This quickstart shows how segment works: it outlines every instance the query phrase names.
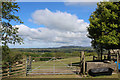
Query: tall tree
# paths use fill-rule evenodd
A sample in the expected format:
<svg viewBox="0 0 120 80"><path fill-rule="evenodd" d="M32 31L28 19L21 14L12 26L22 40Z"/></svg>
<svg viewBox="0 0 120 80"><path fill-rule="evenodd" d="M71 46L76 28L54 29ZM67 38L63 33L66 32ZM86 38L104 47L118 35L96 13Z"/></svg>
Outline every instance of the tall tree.
<svg viewBox="0 0 120 80"><path fill-rule="evenodd" d="M119 49L120 47L120 2L99 2L98 4L97 2L97 7L95 11L92 13L89 19L90 23L88 29L88 37L92 39L92 43L91 41L93 47L96 49L100 50L101 58L102 60L102 53L103 49L108 49L106 50L113 49Z"/></svg>
<svg viewBox="0 0 120 80"><path fill-rule="evenodd" d="M20 59L21 58L20 56L22 55L18 54L13 54L10 50L8 46L8 43L12 44L19 43L21 44L23 42L22 38L18 35L18 28L12 26L14 25L11 24L11 20L12 21L20 23L23 23L19 17L20 16L16 16L15 13L19 11L20 8L16 2L2 2L1 9L2 7L2 18L1 16L2 20L2 24L1 31L2 31L1 38L3 46L2 47L2 56L3 64L7 64L15 62L15 61Z"/></svg>
<svg viewBox="0 0 120 80"><path fill-rule="evenodd" d="M15 13L19 11L20 7L18 6L16 2L2 2L2 37L1 41L2 39L2 44L5 45L7 45L7 43L15 44L17 42L21 44L22 40L23 41L21 37L18 36L18 28L12 26L11 21L20 22L18 23L23 23L19 17L20 16L16 16Z"/></svg>

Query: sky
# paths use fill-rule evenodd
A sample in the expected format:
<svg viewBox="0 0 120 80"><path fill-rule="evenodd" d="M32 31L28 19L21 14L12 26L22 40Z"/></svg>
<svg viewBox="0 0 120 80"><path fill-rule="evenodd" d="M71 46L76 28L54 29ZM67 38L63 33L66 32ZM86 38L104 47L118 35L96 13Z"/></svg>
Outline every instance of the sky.
<svg viewBox="0 0 120 80"><path fill-rule="evenodd" d="M70 46L91 46L90 40L87 36L88 32L87 33L87 28L89 25L90 24L88 18L89 20L89 18L93 11L94 12L97 6L97 3L95 2L18 2L20 9L18 13L16 13L14 14L20 17L20 18L24 23L25 24L14 23L16 22L12 22L10 23L14 26L12 27L18 27L19 29L19 33L18 33L23 39L24 44L18 45L20 44L14 44L16 45L10 44L9 43L9 47L14 48L46 48L51 47Z"/></svg>

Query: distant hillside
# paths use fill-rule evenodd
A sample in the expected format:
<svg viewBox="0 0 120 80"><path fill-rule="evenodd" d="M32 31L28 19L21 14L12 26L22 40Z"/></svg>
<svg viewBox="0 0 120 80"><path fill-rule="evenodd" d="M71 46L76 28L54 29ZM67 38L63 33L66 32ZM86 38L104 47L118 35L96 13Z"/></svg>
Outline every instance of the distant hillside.
<svg viewBox="0 0 120 80"><path fill-rule="evenodd" d="M89 48L91 47L87 47L79 46L62 46L58 48Z"/></svg>
<svg viewBox="0 0 120 80"><path fill-rule="evenodd" d="M60 46L62 47L58 47L61 48L81 48L83 46Z"/></svg>

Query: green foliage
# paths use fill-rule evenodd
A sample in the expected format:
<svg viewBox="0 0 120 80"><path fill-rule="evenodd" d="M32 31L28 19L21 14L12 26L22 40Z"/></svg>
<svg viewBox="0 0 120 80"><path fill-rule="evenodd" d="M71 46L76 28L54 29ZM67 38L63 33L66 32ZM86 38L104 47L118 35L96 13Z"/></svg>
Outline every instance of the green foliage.
<svg viewBox="0 0 120 80"><path fill-rule="evenodd" d="M22 54L17 52L14 52L10 51L9 47L7 46L2 46L2 55L3 53L2 57L3 61L3 66L8 66L10 62L11 65L15 63L13 62L16 62L20 60L21 58L22 60Z"/></svg>
<svg viewBox="0 0 120 80"><path fill-rule="evenodd" d="M97 7L96 11L94 11L91 15L89 19L90 23L88 29L88 35L89 33L88 37L92 39L91 44L92 42L92 45L96 50L98 53L98 55L101 54L101 61L102 59L103 50L105 49L109 50L110 49L119 49L120 47L120 2L99 2L101 3L97 3Z"/></svg>
<svg viewBox="0 0 120 80"><path fill-rule="evenodd" d="M13 25L11 25L11 21L19 22L20 23L24 23L20 20L19 16L16 16L15 13L19 11L20 7L18 6L16 2L2 2L2 7L1 5L2 11L2 18L1 16L2 20L2 23L1 32L2 30L1 34L2 32L1 38L3 46L2 47L2 56L3 64L4 66L8 66L10 63L11 65L15 62L18 61L22 58L22 54L18 53L17 53L10 51L9 47L7 45L8 43L12 44L19 43L21 44L23 41L21 37L19 37L18 33L18 29L17 27L13 27Z"/></svg>
<svg viewBox="0 0 120 80"><path fill-rule="evenodd" d="M45 53L41 56L44 57L55 57L51 54L53 53Z"/></svg>
<svg viewBox="0 0 120 80"><path fill-rule="evenodd" d="M28 56L35 57L39 57L40 55L35 53L29 52L25 53L27 52L23 52L23 55Z"/></svg>
<svg viewBox="0 0 120 80"><path fill-rule="evenodd" d="M98 54L95 52L88 52L90 53L85 52L85 56L96 56Z"/></svg>
<svg viewBox="0 0 120 80"><path fill-rule="evenodd" d="M11 51L18 52L24 53L23 54L23 55L35 57L78 57L82 54L79 53L84 50L85 51L85 55L88 56L96 55L96 52L90 48L86 48L83 47L79 48L68 48L70 49L64 48L60 49L58 48L54 49L56 48L49 48L51 49L45 48L40 49L34 48L35 49L27 48L17 48L11 49Z"/></svg>
<svg viewBox="0 0 120 80"><path fill-rule="evenodd" d="M18 32L18 28L14 27L11 25L11 21L19 22L20 23L24 23L20 20L19 16L15 16L14 14L19 11L20 7L18 6L16 2L2 2L2 7L1 5L2 9L2 37L1 41L2 39L2 44L5 45L7 45L7 43L15 44L16 42L21 44L23 41L21 37L19 37Z"/></svg>
<svg viewBox="0 0 120 80"><path fill-rule="evenodd" d="M120 2L99 2L101 3L97 3L97 7L96 11L94 11L91 15L89 19L90 23L89 28L88 26L88 30L89 34L88 37L92 39L92 44L94 48L99 48L97 47L101 48L100 47L107 49L120 48Z"/></svg>

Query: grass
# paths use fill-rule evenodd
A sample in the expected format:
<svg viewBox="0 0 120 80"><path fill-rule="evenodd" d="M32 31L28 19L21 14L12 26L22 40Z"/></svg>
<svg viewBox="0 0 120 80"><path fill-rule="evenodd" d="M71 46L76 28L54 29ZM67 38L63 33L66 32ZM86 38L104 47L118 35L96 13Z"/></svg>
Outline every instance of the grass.
<svg viewBox="0 0 120 80"><path fill-rule="evenodd" d="M47 61L43 61L33 62L32 67L32 71L33 69L32 73L34 73L34 70L36 74L36 72L39 73L49 73L47 72L54 73L52 72L59 73L69 73L73 74L73 71L76 71L76 67L74 66L72 67L67 65L72 63L79 62L80 61L79 57L73 57L71 58L60 59L54 60L54 59Z"/></svg>
<svg viewBox="0 0 120 80"><path fill-rule="evenodd" d="M86 77L89 78L119 78L118 75L119 74L113 74L111 75L106 75L102 76L104 75L100 76L98 76L92 77L93 76Z"/></svg>
<svg viewBox="0 0 120 80"><path fill-rule="evenodd" d="M44 73L48 71L49 73L50 71L53 72L54 70L54 68L56 72L67 73L73 73L71 72L76 70L76 67L75 66L71 68L72 67L69 67L65 66L72 63L76 63L80 61L80 58L78 57L69 57L71 58L67 58L58 60L44 61L33 62L32 65L32 69L37 69L34 71L38 71L38 73L43 73L44 71ZM80 75L72 74L67 75L63 74L65 75L61 74L63 75L29 75L25 77L26 76L22 76L19 78L81 78L81 76ZM106 76L97 76L95 77L89 76L85 78L118 78L118 75L116 74L112 74L114 75ZM92 56L89 56L85 58L87 60L85 61L89 61L92 60ZM55 68L54 67L55 65ZM79 71L79 68L78 69Z"/></svg>
<svg viewBox="0 0 120 80"><path fill-rule="evenodd" d="M72 58L67 58L58 60L54 60L54 59L50 61L43 61L33 62L32 66L32 70L33 69L39 66L54 66L52 65L59 66L65 66L72 63L80 62L80 58L78 57L70 57ZM85 57L86 61L92 60L92 56L87 57L86 58Z"/></svg>
<svg viewBox="0 0 120 80"><path fill-rule="evenodd" d="M18 78L81 78L81 76L77 75L28 75L27 77L23 76L17 77ZM14 76L14 78L15 78L15 77Z"/></svg>

